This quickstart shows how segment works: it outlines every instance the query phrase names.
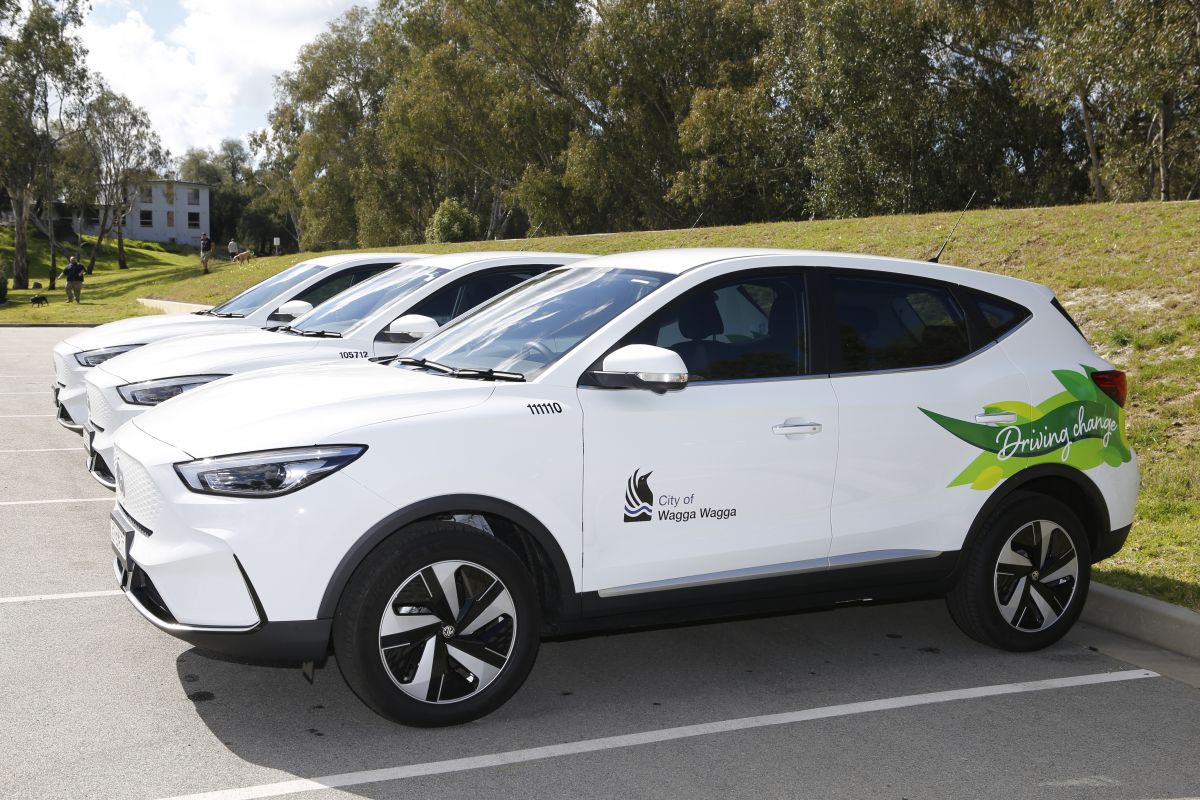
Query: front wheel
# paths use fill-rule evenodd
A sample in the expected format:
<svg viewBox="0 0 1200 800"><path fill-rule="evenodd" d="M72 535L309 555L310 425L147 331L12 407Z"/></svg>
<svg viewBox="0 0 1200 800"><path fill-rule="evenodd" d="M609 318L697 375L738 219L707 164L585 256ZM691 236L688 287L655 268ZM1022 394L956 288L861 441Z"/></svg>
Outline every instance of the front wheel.
<svg viewBox="0 0 1200 800"><path fill-rule="evenodd" d="M531 575L510 548L472 527L450 522L420 522L398 533L374 551L351 578L334 619L334 652L344 677L356 694L378 713L400 723L419 726L440 726L464 723L486 715L507 701L520 687L532 667L540 642L541 615Z"/></svg>
<svg viewBox="0 0 1200 800"><path fill-rule="evenodd" d="M981 642L1007 650L1026 651L1043 648L1059 640L1071 628L1080 615L1090 585L1090 547L1081 522L1067 506L1056 500L1042 495L1017 494L992 515L972 547L956 585L946 598L953 621L968 635Z"/></svg>

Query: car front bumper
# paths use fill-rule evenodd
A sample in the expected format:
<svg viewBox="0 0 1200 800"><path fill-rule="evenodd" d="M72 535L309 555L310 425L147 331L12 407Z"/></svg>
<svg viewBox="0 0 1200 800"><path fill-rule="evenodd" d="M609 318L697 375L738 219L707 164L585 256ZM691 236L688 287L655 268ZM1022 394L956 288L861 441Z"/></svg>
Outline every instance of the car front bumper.
<svg viewBox="0 0 1200 800"><path fill-rule="evenodd" d="M62 427L77 433L82 433L82 428L87 416L86 393L84 379L89 369L79 365L74 356L81 351L61 341L53 350L53 359L56 379L52 385L56 410L57 420Z"/></svg>
<svg viewBox="0 0 1200 800"><path fill-rule="evenodd" d="M354 481L336 473L298 492L271 499L245 499L198 494L187 489L174 471L174 463L191 460L189 455L142 432L136 423L122 427L116 435L113 456L117 501L112 520L127 536L126 556L115 555L114 566L128 599L143 616L161 630L204 648L261 660L320 660L327 650L330 619L320 619L319 606L333 572L353 542L375 522L395 509Z"/></svg>

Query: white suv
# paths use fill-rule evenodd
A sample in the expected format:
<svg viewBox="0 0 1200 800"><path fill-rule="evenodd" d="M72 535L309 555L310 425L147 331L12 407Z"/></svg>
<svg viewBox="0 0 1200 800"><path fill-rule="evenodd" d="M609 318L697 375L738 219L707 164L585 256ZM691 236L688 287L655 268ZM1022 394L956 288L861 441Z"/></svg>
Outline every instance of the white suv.
<svg viewBox="0 0 1200 800"><path fill-rule="evenodd" d="M542 635L870 599L945 594L952 616L967 634L998 647L1025 651L1052 644L1075 622L1087 594L1091 564L1121 548L1132 522L1138 483L1137 464L1123 433L1125 376L1094 353L1044 286L965 269L874 257L793 251L681 250L615 255L546 273L442 328L392 363L262 370L209 385L143 414L116 435L117 502L111 525L116 571L130 601L153 625L200 646L247 656L320 662L332 650L348 683L367 704L388 718L417 725L453 724L479 717L503 704L528 676Z"/></svg>
<svg viewBox="0 0 1200 800"><path fill-rule="evenodd" d="M86 412L85 376L88 370L115 356L153 342L181 335L260 327L288 322L353 285L393 266L427 256L420 253L357 253L316 257L299 263L253 286L231 299L209 310L192 314L156 315L124 319L75 334L55 346L53 356L56 377L52 388L59 424L68 429L81 434Z"/></svg>
<svg viewBox="0 0 1200 800"><path fill-rule="evenodd" d="M99 483L113 489L112 437L122 424L167 399L224 377L266 367L393 356L452 318L546 270L581 260L588 256L567 253L503 251L499 252L468 252L426 257L392 268L337 295L285 327L265 330L237 330L218 336L181 336L119 355L88 372L86 379L87 411L84 432L89 471Z"/></svg>

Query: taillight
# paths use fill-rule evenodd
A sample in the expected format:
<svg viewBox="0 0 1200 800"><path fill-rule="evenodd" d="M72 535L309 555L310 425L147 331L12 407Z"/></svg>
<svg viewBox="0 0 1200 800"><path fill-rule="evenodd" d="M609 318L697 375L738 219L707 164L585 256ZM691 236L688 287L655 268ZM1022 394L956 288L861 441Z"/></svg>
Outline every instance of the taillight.
<svg viewBox="0 0 1200 800"><path fill-rule="evenodd" d="M1124 407L1127 397L1127 380L1125 372L1119 370L1095 371L1091 376L1094 384L1120 406Z"/></svg>

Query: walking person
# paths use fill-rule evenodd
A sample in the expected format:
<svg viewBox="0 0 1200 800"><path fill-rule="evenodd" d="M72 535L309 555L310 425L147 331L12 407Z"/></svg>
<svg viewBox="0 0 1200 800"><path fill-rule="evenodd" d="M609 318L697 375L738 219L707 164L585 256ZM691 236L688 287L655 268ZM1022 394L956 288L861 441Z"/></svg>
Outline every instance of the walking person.
<svg viewBox="0 0 1200 800"><path fill-rule="evenodd" d="M230 260L232 262L238 254L240 250L235 238L231 237L227 247Z"/></svg>
<svg viewBox="0 0 1200 800"><path fill-rule="evenodd" d="M200 258L204 274L209 274L209 262L213 252L213 243L206 232L201 234L200 241Z"/></svg>
<svg viewBox="0 0 1200 800"><path fill-rule="evenodd" d="M79 263L76 256L70 256L68 264L64 269L62 273L66 280L66 288L67 302L70 303L74 299L77 304L81 302L81 292L84 278L85 270L84 266Z"/></svg>

